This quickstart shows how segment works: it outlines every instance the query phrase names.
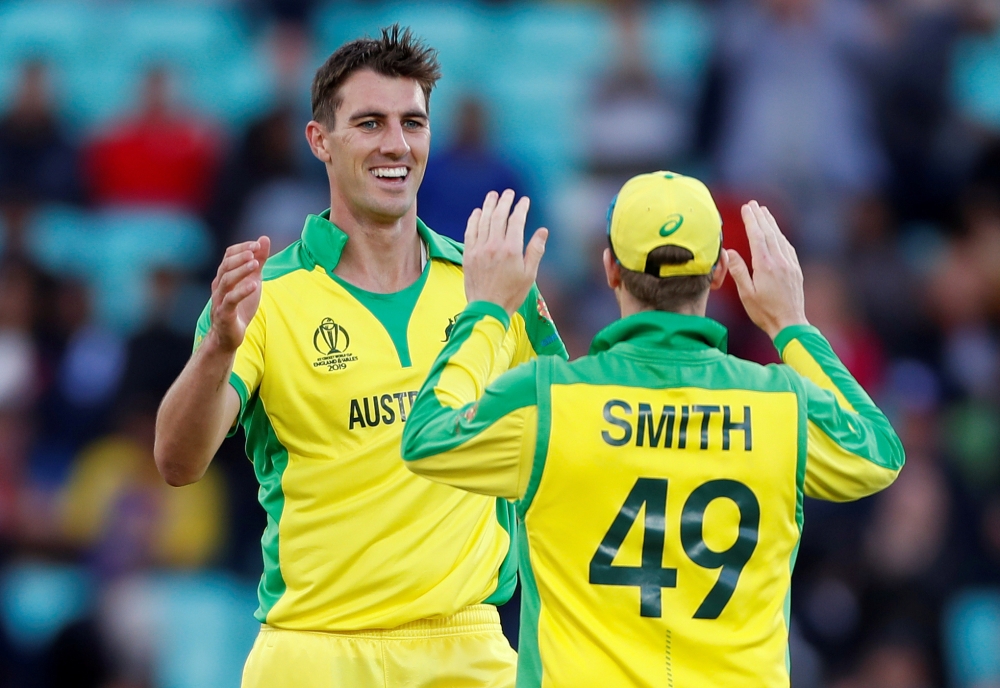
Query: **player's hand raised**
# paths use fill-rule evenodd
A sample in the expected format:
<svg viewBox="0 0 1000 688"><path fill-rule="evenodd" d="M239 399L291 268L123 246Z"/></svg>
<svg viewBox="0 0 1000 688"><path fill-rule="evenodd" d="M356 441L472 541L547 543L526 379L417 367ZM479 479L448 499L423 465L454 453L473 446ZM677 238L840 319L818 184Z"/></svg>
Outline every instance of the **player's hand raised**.
<svg viewBox="0 0 1000 688"><path fill-rule="evenodd" d="M794 248L780 230L775 220L766 207L762 207L754 200L742 206L741 212L749 240L753 271L752 277L744 259L734 250L727 250L729 261L729 270L737 286L740 298L749 317L773 339L785 327L798 324L808 324L805 313L802 271Z"/></svg>
<svg viewBox="0 0 1000 688"><path fill-rule="evenodd" d="M513 206L515 195L509 188L500 195L492 191L487 195L482 208L475 209L469 219L465 235L464 268L466 296L469 302L483 300L501 305L511 316L521 306L536 278L538 267L544 251L549 230L542 228L537 230L522 253L524 229L530 201L525 195Z"/></svg>
<svg viewBox="0 0 1000 688"><path fill-rule="evenodd" d="M263 265L269 254L270 242L269 237L263 236L256 241L246 242L231 246L227 249L212 285L211 325L207 338L214 338L215 342L224 352L235 352L243 341L248 326L257 310L260 302Z"/></svg>

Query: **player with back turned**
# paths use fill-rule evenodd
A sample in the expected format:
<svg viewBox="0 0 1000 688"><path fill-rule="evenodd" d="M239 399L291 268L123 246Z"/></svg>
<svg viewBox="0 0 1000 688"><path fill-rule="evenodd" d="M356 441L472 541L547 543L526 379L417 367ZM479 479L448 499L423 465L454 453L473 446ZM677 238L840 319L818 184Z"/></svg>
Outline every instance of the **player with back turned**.
<svg viewBox="0 0 1000 688"><path fill-rule="evenodd" d="M427 161L430 139L429 96L440 72L433 52L395 26L373 39L360 39L341 46L317 72L312 88L313 116L305 131L314 155L325 164L330 182L331 209L306 219L301 239L270 258L268 238L229 247L213 284L212 298L198 324L195 353L165 398L158 415L155 454L160 473L174 486L200 479L225 435L243 425L268 524L262 538L264 569L258 590L261 630L244 669L243 686L276 688L512 686L517 658L501 631L495 606L508 600L515 586L517 529L511 504L424 480L406 470L400 458L400 438L419 386L451 334L454 317L465 308L462 246L435 234L416 217L416 195ZM566 354L535 287L526 294L486 375L491 378L541 353ZM489 196L506 218L514 193Z"/></svg>
<svg viewBox="0 0 1000 688"><path fill-rule="evenodd" d="M721 220L708 190L699 181L664 171L635 177L624 185L609 213L609 248L603 257L607 280L617 296L623 317L597 334L588 356L571 363L544 356L491 382L484 373L500 350L512 314L534 279L534 262L521 257L522 216L503 217L489 205L473 213L467 229L465 281L469 303L418 396L403 436L403 458L412 471L439 482L513 500L524 527L519 560L523 586L517 687L581 688L588 686L776 688L789 686L788 633L790 579L801 534L803 496L843 502L876 492L892 482L905 461L901 443L886 418L839 361L823 336L806 322L801 272L795 252L767 210L752 202L741 209L752 251L753 276L738 253L721 249ZM720 287L730 271L748 314L773 340L786 365L763 366L726 355L726 328L704 316L710 290Z"/></svg>

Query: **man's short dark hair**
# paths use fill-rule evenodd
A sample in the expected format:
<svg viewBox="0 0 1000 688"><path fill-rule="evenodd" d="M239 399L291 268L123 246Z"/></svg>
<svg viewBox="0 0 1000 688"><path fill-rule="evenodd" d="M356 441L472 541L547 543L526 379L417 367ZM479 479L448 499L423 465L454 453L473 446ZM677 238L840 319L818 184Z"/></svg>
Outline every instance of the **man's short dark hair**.
<svg viewBox="0 0 1000 688"><path fill-rule="evenodd" d="M348 77L357 71L368 69L380 75L415 79L425 94L425 105L428 109L431 91L440 77L440 68L437 58L437 51L427 46L413 35L410 29L394 25L381 29L379 38L364 37L344 44L334 52L316 72L311 91L313 120L328 126L333 126L336 111L342 101L338 91Z"/></svg>
<svg viewBox="0 0 1000 688"><path fill-rule="evenodd" d="M658 276L660 265L681 265L695 258L691 250L675 245L664 245L652 250L648 255L644 272L633 271L621 266L622 281L624 288L644 306L654 310L677 312L701 298L710 288L713 274L663 277ZM614 247L610 248L614 257Z"/></svg>

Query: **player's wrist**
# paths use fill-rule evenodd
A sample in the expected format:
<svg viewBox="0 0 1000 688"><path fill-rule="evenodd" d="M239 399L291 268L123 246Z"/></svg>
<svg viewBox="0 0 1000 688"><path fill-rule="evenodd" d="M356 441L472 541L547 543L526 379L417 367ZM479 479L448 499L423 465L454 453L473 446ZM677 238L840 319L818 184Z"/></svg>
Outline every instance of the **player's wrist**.
<svg viewBox="0 0 1000 688"><path fill-rule="evenodd" d="M215 357L233 357L238 349L240 344L229 337L223 335L214 327L210 327L200 347L204 351L203 355Z"/></svg>

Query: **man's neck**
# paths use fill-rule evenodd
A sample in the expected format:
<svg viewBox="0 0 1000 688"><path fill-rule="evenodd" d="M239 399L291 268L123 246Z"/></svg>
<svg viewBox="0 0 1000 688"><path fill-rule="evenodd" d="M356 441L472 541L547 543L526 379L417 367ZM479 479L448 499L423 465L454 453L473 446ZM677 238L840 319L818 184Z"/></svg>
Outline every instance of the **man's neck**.
<svg viewBox="0 0 1000 688"><path fill-rule="evenodd" d="M339 277L363 290L375 293L392 293L400 291L411 285L419 278L422 269L420 239L416 229L416 212L414 208L404 216L390 222L382 222L357 217L351 213L332 208L330 221L349 236L334 273Z"/></svg>

